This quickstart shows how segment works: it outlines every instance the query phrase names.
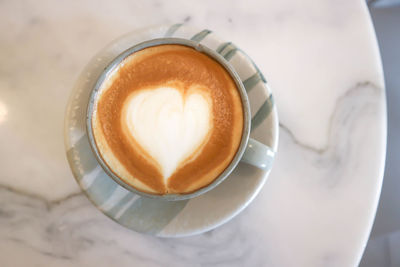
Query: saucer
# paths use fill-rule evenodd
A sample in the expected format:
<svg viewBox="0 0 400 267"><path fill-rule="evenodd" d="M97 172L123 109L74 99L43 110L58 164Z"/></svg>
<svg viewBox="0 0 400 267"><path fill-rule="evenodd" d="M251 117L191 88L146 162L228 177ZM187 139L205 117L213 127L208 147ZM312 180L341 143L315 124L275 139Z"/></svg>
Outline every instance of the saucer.
<svg viewBox="0 0 400 267"><path fill-rule="evenodd" d="M90 93L96 81L106 66L118 55L123 51L134 45L150 39L166 37L173 37L189 39L199 42L221 54L234 68L244 84L250 101L252 120L250 137L255 139L271 148L271 152L275 154L278 142L278 118L271 91L264 77L253 61L241 50L230 42L223 40L210 30L201 30L179 24L150 27L129 33L114 41L97 54L89 63L78 78L67 105L64 130L64 134L67 157L74 176L83 191L96 207L109 217L118 223L135 231L162 237L174 237L187 236L206 232L227 222L248 206L258 193L264 184L271 170L265 171L241 162L227 179L214 189L198 197L189 200L177 201L164 201L142 197L127 190L119 185L105 173L96 160L90 147L86 130L86 109Z"/></svg>

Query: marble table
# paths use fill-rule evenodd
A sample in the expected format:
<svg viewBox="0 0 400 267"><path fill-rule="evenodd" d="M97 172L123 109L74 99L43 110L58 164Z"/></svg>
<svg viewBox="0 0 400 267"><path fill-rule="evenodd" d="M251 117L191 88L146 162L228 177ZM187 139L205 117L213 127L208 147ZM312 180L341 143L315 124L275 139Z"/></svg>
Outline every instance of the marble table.
<svg viewBox="0 0 400 267"><path fill-rule="evenodd" d="M365 246L374 218L382 182L386 141L386 108L382 69L373 27L364 1L230 1L92 1L64 2L23 0L19 1L1 1L0 6L0 210L0 266L250 266L357 266ZM113 39L125 33L143 26L176 22L209 28L230 39L252 57L267 77L274 94L280 117L280 144L273 170L261 192L245 211L223 226L201 235L175 239L157 238L130 231L112 221L96 209L81 192L68 167L63 144L63 117L68 96L77 76L92 56Z"/></svg>

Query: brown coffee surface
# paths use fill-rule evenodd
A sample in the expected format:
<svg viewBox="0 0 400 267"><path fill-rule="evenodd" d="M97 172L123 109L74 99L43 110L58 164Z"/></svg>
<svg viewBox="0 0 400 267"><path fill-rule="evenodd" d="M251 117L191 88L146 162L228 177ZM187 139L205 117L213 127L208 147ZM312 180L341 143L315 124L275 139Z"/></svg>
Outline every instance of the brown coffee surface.
<svg viewBox="0 0 400 267"><path fill-rule="evenodd" d="M237 152L241 139L243 128L243 110L239 92L232 77L219 63L203 53L199 52L192 48L181 45L160 45L140 50L127 57L119 67L102 86L96 102L92 119L92 128L96 144L101 156L110 169L127 184L143 192L162 195L175 193L182 194L190 193L208 185L216 179L228 166ZM209 130L196 149L184 158L169 177L164 177L159 163L131 133L125 119L130 99L139 93L144 91L149 92L163 87L174 88L182 95L183 100L194 93L204 96L210 108Z"/></svg>

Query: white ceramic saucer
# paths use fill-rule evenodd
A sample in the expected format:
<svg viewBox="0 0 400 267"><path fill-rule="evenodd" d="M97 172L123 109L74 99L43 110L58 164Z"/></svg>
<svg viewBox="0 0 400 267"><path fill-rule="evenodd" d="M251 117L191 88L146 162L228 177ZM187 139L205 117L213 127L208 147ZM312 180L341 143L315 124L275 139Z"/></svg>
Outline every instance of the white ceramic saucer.
<svg viewBox="0 0 400 267"><path fill-rule="evenodd" d="M117 222L135 231L165 237L177 237L198 234L212 229L230 220L247 206L259 192L268 177L269 171L263 171L241 162L230 176L222 183L214 189L198 197L183 201L163 201L141 197L121 187L105 173L95 159L89 144L85 129L86 109L89 95L98 77L110 61L123 51L134 45L147 40L165 37L175 37L195 40L215 50L231 63L242 80L247 91L251 105L252 121L251 137L269 146L276 152L278 140L278 118L271 92L267 85L264 77L250 58L242 51L230 42L221 39L215 34L209 30L200 30L180 24L158 26L144 29L130 33L114 41L95 56L86 67L79 78L68 102L65 120L65 142L68 160L72 171L78 183L93 204L105 214Z"/></svg>

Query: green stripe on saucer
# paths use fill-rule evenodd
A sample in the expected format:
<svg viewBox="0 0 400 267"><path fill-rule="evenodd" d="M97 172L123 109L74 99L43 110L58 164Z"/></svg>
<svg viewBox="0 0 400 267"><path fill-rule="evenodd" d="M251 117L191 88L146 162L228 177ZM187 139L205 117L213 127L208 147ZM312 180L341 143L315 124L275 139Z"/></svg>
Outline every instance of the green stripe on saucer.
<svg viewBox="0 0 400 267"><path fill-rule="evenodd" d="M220 54L228 61L234 56L239 49L233 44L230 42L225 42L227 43L223 43L216 49L216 53L217 52Z"/></svg>
<svg viewBox="0 0 400 267"><path fill-rule="evenodd" d="M224 58L228 61L233 58L233 57L236 53L238 49L236 48L234 48L232 49L224 55Z"/></svg>
<svg viewBox="0 0 400 267"><path fill-rule="evenodd" d="M216 52L221 54L225 48L232 44L231 42L227 42L220 44L216 50Z"/></svg>
<svg viewBox="0 0 400 267"><path fill-rule="evenodd" d="M116 220L116 216L121 209L133 198L135 197L136 199L137 195L133 193L130 193L125 196L107 211L105 211L107 214L108 215Z"/></svg>
<svg viewBox="0 0 400 267"><path fill-rule="evenodd" d="M122 215L117 221L124 225L127 225L133 229L140 232L144 232L150 234L157 234L175 218L187 204L189 200L179 201L164 201L142 197L141 197L130 205L130 206Z"/></svg>
<svg viewBox="0 0 400 267"><path fill-rule="evenodd" d="M88 193L95 202L100 205L107 200L116 189L118 185L115 181L114 181L102 170L96 177L94 181L87 190Z"/></svg>
<svg viewBox="0 0 400 267"><path fill-rule="evenodd" d="M207 29L204 30L194 35L191 39L191 40L199 42L204 39L207 35L211 33L213 31L211 31Z"/></svg>
<svg viewBox="0 0 400 267"><path fill-rule="evenodd" d="M272 94L271 94L262 105L259 109L254 116L251 121L251 131L258 127L268 116L272 110L274 105L274 102Z"/></svg>
<svg viewBox="0 0 400 267"><path fill-rule="evenodd" d="M76 169L75 171L73 167L74 175L77 179L82 179L83 175L93 170L98 164L98 163L93 154L91 147L89 143L88 137L85 133L67 152L67 157L70 162L73 161L73 166L77 166L80 167L83 173L75 173Z"/></svg>
<svg viewBox="0 0 400 267"><path fill-rule="evenodd" d="M242 51L242 52L252 64L254 68L255 68L257 73L259 73L260 77L262 81L262 82L267 83L267 82L264 76L258 67L255 63L246 53Z"/></svg>
<svg viewBox="0 0 400 267"><path fill-rule="evenodd" d="M177 24L175 24L171 26L170 27L167 31L164 36L167 37L169 37L173 35L183 24L181 23Z"/></svg>
<svg viewBox="0 0 400 267"><path fill-rule="evenodd" d="M243 81L243 84L245 88L247 93L251 91L257 84L259 82L262 80L262 74L259 72L257 72L250 77Z"/></svg>

